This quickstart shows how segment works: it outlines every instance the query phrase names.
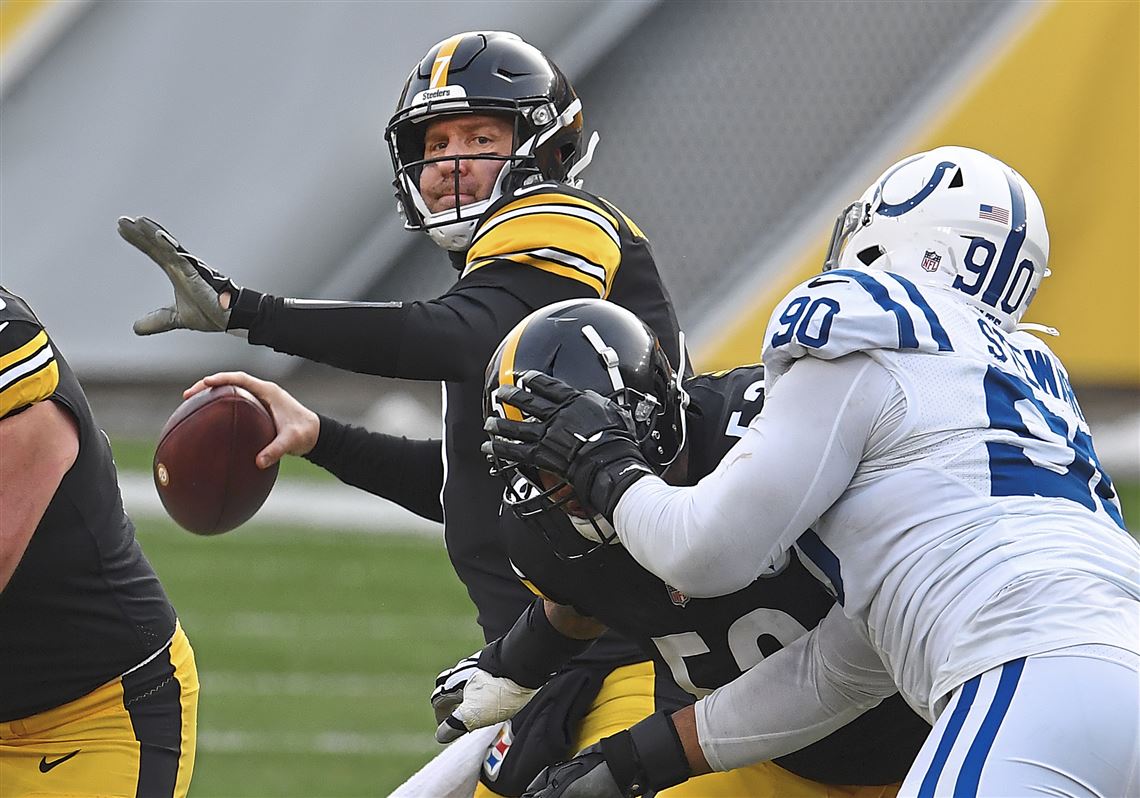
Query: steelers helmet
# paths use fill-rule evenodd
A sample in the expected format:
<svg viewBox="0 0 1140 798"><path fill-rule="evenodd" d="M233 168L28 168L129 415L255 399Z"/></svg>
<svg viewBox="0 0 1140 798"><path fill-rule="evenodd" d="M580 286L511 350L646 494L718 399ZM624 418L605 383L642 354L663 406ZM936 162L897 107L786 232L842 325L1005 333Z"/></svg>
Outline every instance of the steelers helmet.
<svg viewBox="0 0 1140 798"><path fill-rule="evenodd" d="M945 146L905 158L888 168L857 201L839 213L823 270L854 268L880 269L898 274L918 283L949 290L953 295L976 306L1008 332L1016 329L1048 271L1049 237L1042 205L1032 186L1015 170L987 153L960 146Z"/></svg>
<svg viewBox="0 0 1140 798"><path fill-rule="evenodd" d="M484 414L515 420L524 418L518 409L498 401L494 394L501 385L523 385L522 375L533 369L555 377L578 389L591 390L610 398L627 410L634 421L638 446L650 466L660 475L677 457L685 444L687 395L680 379L685 369L674 370L653 331L632 312L609 301L597 299L572 299L546 306L525 317L502 341L487 366L484 395ZM541 473L529 466L494 458L491 471L506 482L504 499L516 516L540 528L561 557L581 556L617 539L607 519L580 503L569 484L559 476ZM567 517L577 534L568 546L565 533ZM598 544L583 551L581 537Z"/></svg>
<svg viewBox="0 0 1140 798"><path fill-rule="evenodd" d="M580 100L561 70L540 51L513 33L493 31L459 33L434 45L410 73L385 133L393 163L395 195L407 229L425 231L439 246L457 252L469 247L476 220L500 196L533 182L556 181L577 184L576 177L590 160L580 152L583 126ZM489 114L503 117L513 124L513 143L509 155L482 154L425 159L424 139L427 123L444 115ZM457 184L455 206L432 214L420 192L420 177L426 164L445 160L457 161L467 158L500 161L502 166L490 196L461 206Z"/></svg>

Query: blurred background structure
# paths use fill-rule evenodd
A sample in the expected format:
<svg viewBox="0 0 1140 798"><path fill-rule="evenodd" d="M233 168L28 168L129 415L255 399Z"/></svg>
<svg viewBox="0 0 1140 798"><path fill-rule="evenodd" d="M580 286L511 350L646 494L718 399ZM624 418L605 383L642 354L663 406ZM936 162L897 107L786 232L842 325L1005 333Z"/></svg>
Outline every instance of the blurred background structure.
<svg viewBox="0 0 1140 798"><path fill-rule="evenodd" d="M129 331L133 319L169 300L170 286L154 266L117 237L118 215L152 215L212 265L246 286L281 295L378 300L431 298L457 277L426 237L403 232L390 191L392 171L382 133L407 73L432 43L463 29L509 29L543 49L567 72L583 100L586 127L603 135L585 185L625 208L650 237L700 370L756 361L769 309L787 289L819 268L835 215L887 166L905 153L951 143L984 149L1019 169L1040 193L1050 225L1053 271L1027 319L1060 328L1054 341L1093 426L1101 459L1118 481L1140 478L1140 4L1128 0L1057 0L675 2L652 0L361 2L267 0L263 2L4 0L0 3L0 281L30 299L88 387L98 416L114 440L146 450L187 384L209 371L238 368L279 380L315 409L385 431L424 437L439 433L437 387L346 374L224 337L180 332L142 340ZM336 493L334 483L308 488L337 498L322 511L328 526L341 529L390 524L431 534L431 529L376 507L379 500ZM224 752L273 748L268 739L214 728L206 712L198 794L234 794L234 782L206 773ZM382 758L388 745L421 760L432 751L426 709L408 734L365 743L323 738L329 751ZM138 516L156 512L145 474L124 479L129 508ZM297 507L316 506L307 493L293 504L269 505L260 521L299 517ZM278 674L258 687L278 697L311 683ZM272 750L313 751L312 739L294 734ZM185 575L188 606L205 565ZM287 794L263 781L246 794ZM347 676L326 684L368 692ZM244 684L235 671L214 684ZM333 795L361 793L320 782ZM204 541L153 543L160 550ZM245 630L276 628L247 619Z"/></svg>
<svg viewBox="0 0 1140 798"><path fill-rule="evenodd" d="M141 340L129 332L132 318L168 300L169 287L153 267L116 237L116 216L144 213L160 220L202 257L243 284L277 294L324 298L407 299L433 297L456 277L426 238L403 232L390 192L391 166L381 134L408 70L432 43L459 29L515 29L563 65L584 99L586 125L603 136L586 185L625 207L649 234L702 369L755 360L768 309L791 284L817 269L835 214L886 166L907 152L949 142L982 148L1013 164L1039 189L1051 223L1053 272L1030 315L1063 331L1055 343L1079 388L1140 388L1140 316L1137 4L1129 2L661 2L630 0L525 3L505 2L4 2L0 5L0 259L6 284L35 303L85 379L139 395L139 386L184 382L223 365L287 380L313 376L301 361L233 341L182 333ZM394 388L368 379L365 393L326 391L346 398L340 411L355 415ZM113 407L134 412L119 393Z"/></svg>

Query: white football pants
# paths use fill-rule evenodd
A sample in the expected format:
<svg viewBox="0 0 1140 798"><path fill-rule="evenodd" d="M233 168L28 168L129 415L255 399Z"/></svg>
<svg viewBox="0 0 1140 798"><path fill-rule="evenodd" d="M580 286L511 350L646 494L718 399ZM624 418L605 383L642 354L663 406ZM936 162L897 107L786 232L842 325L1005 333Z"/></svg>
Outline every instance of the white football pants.
<svg viewBox="0 0 1140 798"><path fill-rule="evenodd" d="M1018 798L1025 796L1048 796L1052 798L1140 798L1140 654L1110 646L1082 645L1015 660L977 676L955 690L914 763L899 793L899 798L971 797Z"/></svg>

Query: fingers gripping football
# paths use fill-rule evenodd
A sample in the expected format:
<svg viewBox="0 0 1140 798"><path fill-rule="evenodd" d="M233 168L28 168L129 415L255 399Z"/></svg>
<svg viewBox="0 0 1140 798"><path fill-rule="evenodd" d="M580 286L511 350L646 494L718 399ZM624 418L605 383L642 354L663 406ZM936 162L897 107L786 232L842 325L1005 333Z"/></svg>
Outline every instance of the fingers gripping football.
<svg viewBox="0 0 1140 798"><path fill-rule="evenodd" d="M633 481L652 472L638 446L633 422L627 411L611 400L592 391L580 391L553 377L530 370L519 381L522 387L502 386L496 392L496 399L517 409L536 420L520 422L494 417L487 420L485 429L494 437L483 446L483 451L509 461L520 462L561 475L570 481L579 497L594 510L610 518L620 496Z"/></svg>
<svg viewBox="0 0 1140 798"><path fill-rule="evenodd" d="M232 303L240 289L233 281L214 270L190 253L167 231L151 219L141 216L136 218L120 217L117 227L122 238L148 256L164 270L174 289L174 304L158 309L135 321L133 329L137 335L149 335L176 329L187 329L203 331L223 331L227 329ZM229 294L223 305L222 294Z"/></svg>

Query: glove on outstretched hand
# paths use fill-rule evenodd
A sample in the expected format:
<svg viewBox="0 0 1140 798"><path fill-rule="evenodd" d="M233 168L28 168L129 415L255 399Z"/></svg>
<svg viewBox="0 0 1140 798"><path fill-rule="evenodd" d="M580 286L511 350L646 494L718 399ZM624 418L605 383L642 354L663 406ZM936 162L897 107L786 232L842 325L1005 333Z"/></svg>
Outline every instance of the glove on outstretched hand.
<svg viewBox="0 0 1140 798"><path fill-rule="evenodd" d="M618 501L627 488L641 477L652 473L637 443L633 420L621 406L593 391L581 391L538 371L527 371L519 381L522 387L502 386L494 393L498 401L511 405L536 420L519 422L495 417L487 419L484 429L495 437L483 445L483 451L508 461L521 462L562 476L569 480L580 500L611 521Z"/></svg>
<svg viewBox="0 0 1140 798"><path fill-rule="evenodd" d="M174 291L174 305L155 310L134 322L133 331L139 335L149 335L177 329L186 329L202 331L226 331L233 308L242 289L227 277L215 271L185 249L172 235L156 222L144 216L133 218L123 216L118 221L118 229L122 238L148 256L163 269L172 284ZM230 293L228 304L224 309L221 304L222 293Z"/></svg>

